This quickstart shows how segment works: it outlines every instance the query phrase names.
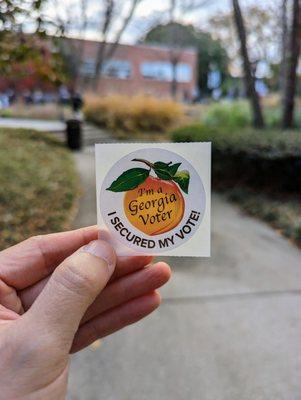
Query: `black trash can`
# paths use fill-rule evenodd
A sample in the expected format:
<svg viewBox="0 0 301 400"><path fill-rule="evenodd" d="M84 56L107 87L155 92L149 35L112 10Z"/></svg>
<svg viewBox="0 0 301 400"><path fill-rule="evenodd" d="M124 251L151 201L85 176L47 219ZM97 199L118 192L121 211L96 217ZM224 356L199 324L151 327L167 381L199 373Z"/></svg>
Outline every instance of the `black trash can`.
<svg viewBox="0 0 301 400"><path fill-rule="evenodd" d="M81 149L82 145L82 124L80 120L76 119L70 119L66 121L66 133L67 145L70 149L74 150L78 150Z"/></svg>

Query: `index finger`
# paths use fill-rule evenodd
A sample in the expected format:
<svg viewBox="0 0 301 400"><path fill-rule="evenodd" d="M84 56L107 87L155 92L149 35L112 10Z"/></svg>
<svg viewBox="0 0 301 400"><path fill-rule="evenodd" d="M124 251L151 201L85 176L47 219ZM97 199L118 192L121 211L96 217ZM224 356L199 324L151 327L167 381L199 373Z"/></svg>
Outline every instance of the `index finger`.
<svg viewBox="0 0 301 400"><path fill-rule="evenodd" d="M28 239L18 244L0 252L0 277L7 285L12 286L19 290L29 286L48 276L64 259L69 256L82 246L97 238L98 234L98 230L97 226L91 226L71 231L37 236Z"/></svg>
<svg viewBox="0 0 301 400"><path fill-rule="evenodd" d="M110 282L111 282L141 269L142 269L153 260L153 256L136 256L132 257L121 257L117 258L117 264L114 273L111 278ZM23 307L25 311L30 307L41 292L45 286L49 278L49 275L43 279L22 290L18 291L18 296L20 297Z"/></svg>

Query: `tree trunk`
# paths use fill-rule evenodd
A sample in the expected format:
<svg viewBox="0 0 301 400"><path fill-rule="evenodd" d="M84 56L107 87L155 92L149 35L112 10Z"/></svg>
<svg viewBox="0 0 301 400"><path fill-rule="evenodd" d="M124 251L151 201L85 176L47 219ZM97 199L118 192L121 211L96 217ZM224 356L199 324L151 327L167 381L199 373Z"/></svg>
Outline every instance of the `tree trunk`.
<svg viewBox="0 0 301 400"><path fill-rule="evenodd" d="M287 19L287 12L288 0L282 0L281 21L281 64L279 78L279 87L282 98L282 104L284 104L284 94L285 82L287 63L287 42L288 44L287 37L288 28Z"/></svg>
<svg viewBox="0 0 301 400"><path fill-rule="evenodd" d="M78 61L75 75L74 80L74 92L78 92L82 89L84 80L83 82L82 70L85 50L85 37L88 24L87 10L88 4L88 0L81 0L80 4L81 16L81 20L82 22L80 30L79 35L81 39L78 44L78 53L77 51L78 57Z"/></svg>
<svg viewBox="0 0 301 400"><path fill-rule="evenodd" d="M104 57L105 49L107 44L105 40L102 42L98 43L95 66L95 70L93 78L91 80L91 87L92 91L97 91L98 86L100 82L101 74L104 61Z"/></svg>
<svg viewBox="0 0 301 400"><path fill-rule="evenodd" d="M106 48L108 31L109 31L112 21L114 8L115 8L115 0L105 0L105 6L104 19L101 31L102 37L101 43L99 41L95 62L95 66L94 75L91 81L91 89L95 91L99 83L99 80L104 61L104 56Z"/></svg>
<svg viewBox="0 0 301 400"><path fill-rule="evenodd" d="M171 67L170 95L172 99L176 100L177 96L178 89L177 72L177 66L181 58L179 50L179 45L180 41L178 39L178 32L176 24L175 15L177 4L177 0L170 0L169 13L169 25L170 25L168 37L168 44L170 47L169 56L169 60Z"/></svg>
<svg viewBox="0 0 301 400"><path fill-rule="evenodd" d="M258 94L255 88L255 79L252 73L252 69L251 64L248 53L247 44L246 31L242 14L238 0L232 0L233 5L234 17L237 33L240 43L240 49L242 60L243 60L244 78L247 95L250 101L252 109L253 117L253 124L255 128L264 128L264 120L261 108L260 101Z"/></svg>
<svg viewBox="0 0 301 400"><path fill-rule="evenodd" d="M105 61L111 59L114 55L117 49L123 34L131 21L133 17L137 7L141 0L132 0L129 8L128 13L125 17L119 29L116 33L113 43L107 43L106 39L113 17L113 10L116 5L114 1L110 0L106 0L106 15L104 23L102 30L103 41L99 44L96 59L95 71L93 79L91 82L93 90L96 90L102 76L102 68Z"/></svg>
<svg viewBox="0 0 301 400"><path fill-rule="evenodd" d="M114 55L117 49L123 34L126 29L131 21L134 15L136 9L141 0L132 0L131 6L128 14L125 18L119 30L116 34L115 38L112 44L108 45L108 51L105 52L105 59L111 59Z"/></svg>
<svg viewBox="0 0 301 400"><path fill-rule="evenodd" d="M177 96L178 83L177 80L177 66L178 62L176 59L172 59L171 63L172 69L171 86L171 95L172 99L176 100Z"/></svg>
<svg viewBox="0 0 301 400"><path fill-rule="evenodd" d="M297 82L297 71L298 61L300 53L301 41L301 0L293 0L293 11L292 26L290 31L289 44L289 52L287 62L285 85L284 102L282 124L283 128L289 128L293 127L294 119L294 114L295 98Z"/></svg>

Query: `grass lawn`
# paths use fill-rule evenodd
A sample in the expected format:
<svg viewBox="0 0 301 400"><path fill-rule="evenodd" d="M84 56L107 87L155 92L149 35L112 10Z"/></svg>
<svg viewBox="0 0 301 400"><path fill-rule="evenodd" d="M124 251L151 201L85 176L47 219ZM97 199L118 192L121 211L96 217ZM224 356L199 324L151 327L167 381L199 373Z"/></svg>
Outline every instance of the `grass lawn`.
<svg viewBox="0 0 301 400"><path fill-rule="evenodd" d="M79 184L71 153L49 134L43 134L28 130L0 129L0 250L33 235L46 233L68 229L76 208L79 191Z"/></svg>

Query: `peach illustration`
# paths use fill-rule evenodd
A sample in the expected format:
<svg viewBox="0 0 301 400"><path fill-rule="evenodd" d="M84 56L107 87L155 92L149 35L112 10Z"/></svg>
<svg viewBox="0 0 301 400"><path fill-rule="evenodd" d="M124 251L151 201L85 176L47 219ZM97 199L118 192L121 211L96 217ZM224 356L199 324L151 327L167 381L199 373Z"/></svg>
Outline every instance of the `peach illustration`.
<svg viewBox="0 0 301 400"><path fill-rule="evenodd" d="M126 192L124 198L124 211L127 218L131 224L144 233L151 236L161 234L171 230L179 224L183 217L185 206L185 202L182 194L177 184L172 181L163 180L155 177L149 176L145 181L134 189Z"/></svg>
<svg viewBox="0 0 301 400"><path fill-rule="evenodd" d="M143 159L135 159L131 161L144 163L149 168L132 168L125 171L106 189L115 192L125 192L124 196L123 205L124 213L129 222L140 231L150 236L158 235L169 231L176 227L181 221L183 217L185 209L185 200L181 192L188 194L188 190L190 177L189 172L185 170L179 171L178 170L181 163L166 163L160 161L153 163ZM153 170L157 177L150 175Z"/></svg>

